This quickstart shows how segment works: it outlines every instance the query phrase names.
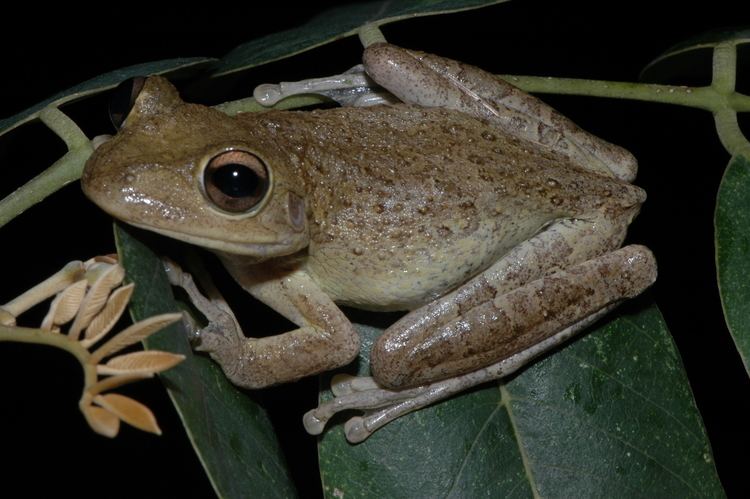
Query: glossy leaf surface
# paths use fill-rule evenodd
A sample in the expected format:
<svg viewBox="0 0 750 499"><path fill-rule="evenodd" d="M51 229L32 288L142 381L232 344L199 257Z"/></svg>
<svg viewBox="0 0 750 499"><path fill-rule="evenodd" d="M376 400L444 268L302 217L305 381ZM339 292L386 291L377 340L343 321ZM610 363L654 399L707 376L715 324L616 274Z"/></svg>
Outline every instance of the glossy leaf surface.
<svg viewBox="0 0 750 499"><path fill-rule="evenodd" d="M502 384L492 384L404 417L384 427L360 445L346 443L340 424L327 431L321 440L319 450L324 489L328 497L721 497L723 492L714 467L710 448L678 354L656 306L626 311L617 318L607 320L594 331L537 362ZM367 348L378 330L363 327Z"/></svg>
<svg viewBox="0 0 750 499"><path fill-rule="evenodd" d="M502 2L507 0L419 0L407 2L390 2L376 1L355 3L324 11L299 28L276 33L250 41L237 47L221 59L214 74L224 74L242 70L299 53L338 39L356 34L360 27L367 24L382 25L413 17L441 14L477 8Z"/></svg>
<svg viewBox="0 0 750 499"><path fill-rule="evenodd" d="M207 357L193 353L182 324L176 324L149 338L145 345L149 348L186 355L186 360L160 376L166 385L194 446L218 495L222 497L294 497L296 493L293 488L273 429L264 410L247 395L230 384L216 364ZM115 231L121 263L127 268L127 279L136 283L130 311L136 321L158 314L180 310L175 302L160 259L128 230L117 225Z"/></svg>
<svg viewBox="0 0 750 499"><path fill-rule="evenodd" d="M748 277L750 273L750 161L741 155L732 159L724 174L718 194L714 221L715 226L716 265L720 292L725 318L746 370L750 375L750 281Z"/></svg>

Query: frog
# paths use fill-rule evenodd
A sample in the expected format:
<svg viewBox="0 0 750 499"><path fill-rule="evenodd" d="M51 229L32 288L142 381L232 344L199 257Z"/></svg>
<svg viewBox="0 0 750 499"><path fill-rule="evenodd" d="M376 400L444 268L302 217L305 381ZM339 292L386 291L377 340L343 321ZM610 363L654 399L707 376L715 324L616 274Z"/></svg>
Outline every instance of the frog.
<svg viewBox="0 0 750 499"><path fill-rule="evenodd" d="M359 354L360 338L340 306L376 311L403 311L404 315L384 331L372 347L369 377L337 376L331 384L335 398L307 412L302 421L310 434L320 434L335 413L353 408L362 412L345 423L346 439L356 444L393 419L475 386L507 376L587 328L623 301L639 295L657 279L654 254L643 245L623 245L627 230L647 196L634 183L638 163L628 151L588 133L548 105L489 72L458 61L385 43L376 43L364 48L361 67L365 78L389 98L367 99L365 104L309 110L270 110L231 116L209 107L184 102L169 81L155 75L144 80L118 133L97 147L83 169L82 188L88 198L120 221L213 251L236 282L247 292L291 321L297 328L273 336L247 337L221 298L204 296L184 271L171 269L172 282L186 289L210 324L196 333L196 348L209 354L237 386L255 389L290 382L350 364Z"/></svg>

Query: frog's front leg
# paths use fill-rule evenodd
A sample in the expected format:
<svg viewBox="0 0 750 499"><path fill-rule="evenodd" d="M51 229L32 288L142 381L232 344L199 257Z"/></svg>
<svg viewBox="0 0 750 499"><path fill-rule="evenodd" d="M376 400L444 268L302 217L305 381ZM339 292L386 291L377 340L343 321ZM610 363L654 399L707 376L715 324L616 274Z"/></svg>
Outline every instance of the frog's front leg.
<svg viewBox="0 0 750 499"><path fill-rule="evenodd" d="M259 388L288 382L346 365L354 359L359 351L359 337L350 322L326 294L322 292L303 270L284 270L266 266L244 265L240 259L234 260L229 255L222 260L230 273L245 290L299 326L299 328L279 335L259 338L245 338L238 327L233 328L227 323L201 332L199 349L208 352L221 366L226 375L234 384L248 388Z"/></svg>

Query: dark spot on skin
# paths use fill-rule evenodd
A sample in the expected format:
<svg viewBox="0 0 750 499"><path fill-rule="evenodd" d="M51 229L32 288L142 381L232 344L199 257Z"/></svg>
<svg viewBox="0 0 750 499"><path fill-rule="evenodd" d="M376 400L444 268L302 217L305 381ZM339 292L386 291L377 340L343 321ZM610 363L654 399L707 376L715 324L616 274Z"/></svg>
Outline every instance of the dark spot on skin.
<svg viewBox="0 0 750 499"><path fill-rule="evenodd" d="M482 137L483 138L488 141L494 141L496 140L496 136L493 134L487 131L483 131L481 135Z"/></svg>
<svg viewBox="0 0 750 499"><path fill-rule="evenodd" d="M448 227L444 225L438 227L438 232L439 236L444 238L449 236L452 235L452 230Z"/></svg>
<svg viewBox="0 0 750 499"><path fill-rule="evenodd" d="M484 165L486 162L484 158L480 156L476 155L469 155L468 160L474 164L479 165Z"/></svg>
<svg viewBox="0 0 750 499"><path fill-rule="evenodd" d="M528 125L526 121L518 117L513 117L510 121L510 126L512 129L521 130L526 130L526 129Z"/></svg>

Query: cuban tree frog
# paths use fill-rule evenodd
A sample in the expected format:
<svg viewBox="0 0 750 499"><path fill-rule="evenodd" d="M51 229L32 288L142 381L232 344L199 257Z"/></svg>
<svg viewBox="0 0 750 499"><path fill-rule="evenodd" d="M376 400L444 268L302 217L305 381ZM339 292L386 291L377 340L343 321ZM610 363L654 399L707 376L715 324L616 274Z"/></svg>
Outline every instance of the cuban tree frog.
<svg viewBox="0 0 750 499"><path fill-rule="evenodd" d="M199 341L236 385L255 388L291 381L348 364L358 355L358 335L337 304L378 311L410 311L385 331L374 346L371 358L372 379L347 379L333 386L338 398L307 413L304 424L311 433L320 433L333 412L350 408L364 409L364 416L352 418L346 426L347 439L358 442L391 419L476 384L503 376L582 329L622 300L639 294L656 279L656 264L650 251L642 246L621 247L628 226L646 197L643 190L632 185L637 163L628 152L588 134L548 106L485 71L458 62L385 44L367 47L362 58L367 75L403 103L309 111L270 111L229 116L209 107L184 103L166 79L147 78L118 134L97 149L86 165L81 182L88 197L119 220L213 250L242 288L292 321L298 328L272 337L248 338L237 328L205 328Z"/></svg>

